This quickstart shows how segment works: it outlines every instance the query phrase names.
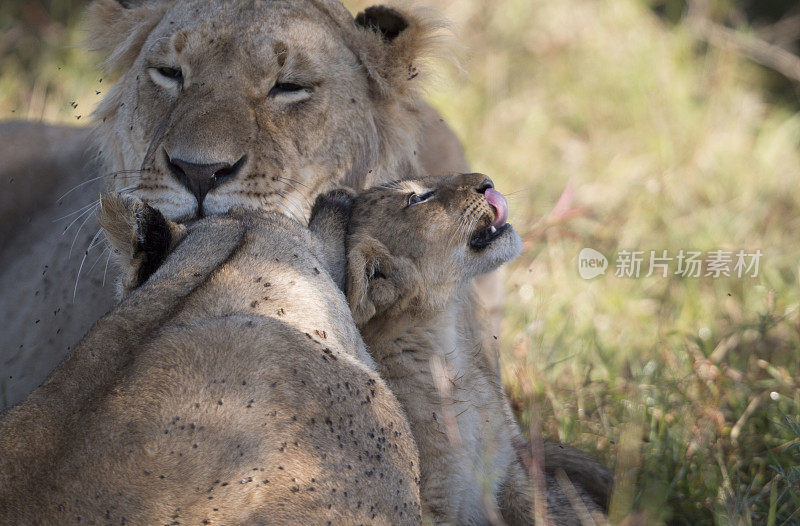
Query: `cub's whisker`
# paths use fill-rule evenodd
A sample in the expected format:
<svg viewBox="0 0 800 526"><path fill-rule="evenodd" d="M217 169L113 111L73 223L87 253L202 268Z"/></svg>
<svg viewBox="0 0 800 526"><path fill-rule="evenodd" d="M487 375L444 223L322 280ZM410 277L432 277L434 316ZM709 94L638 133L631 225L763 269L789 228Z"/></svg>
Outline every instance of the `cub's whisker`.
<svg viewBox="0 0 800 526"><path fill-rule="evenodd" d="M463 242L461 241L462 231L466 224L466 217L465 217L460 218L460 219L456 229L455 236L454 236L457 241L458 246L459 245Z"/></svg>
<svg viewBox="0 0 800 526"><path fill-rule="evenodd" d="M471 216L466 215L462 217L461 223L457 232L457 237L459 245L463 244L468 236L469 231L471 230L470 225L472 221Z"/></svg>

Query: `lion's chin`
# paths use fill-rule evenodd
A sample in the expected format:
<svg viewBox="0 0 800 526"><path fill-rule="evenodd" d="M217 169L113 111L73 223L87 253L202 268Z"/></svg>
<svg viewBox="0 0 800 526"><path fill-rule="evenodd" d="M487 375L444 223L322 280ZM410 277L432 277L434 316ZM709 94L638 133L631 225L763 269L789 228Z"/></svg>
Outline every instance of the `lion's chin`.
<svg viewBox="0 0 800 526"><path fill-rule="evenodd" d="M139 199L160 212L166 219L178 223L183 223L191 221L200 217L196 200L192 199L184 199L172 197L167 201L162 196L154 197L136 192L131 192L130 195Z"/></svg>

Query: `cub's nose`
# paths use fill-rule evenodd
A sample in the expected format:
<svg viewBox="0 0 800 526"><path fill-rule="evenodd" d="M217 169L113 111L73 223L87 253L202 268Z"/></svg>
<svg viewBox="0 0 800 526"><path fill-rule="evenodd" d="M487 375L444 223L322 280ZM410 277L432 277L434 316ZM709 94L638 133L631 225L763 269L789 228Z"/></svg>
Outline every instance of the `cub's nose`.
<svg viewBox="0 0 800 526"><path fill-rule="evenodd" d="M166 163L172 175L194 195L199 205L201 205L208 192L234 178L240 170L247 157L243 156L233 164L226 162L199 164L176 158L172 158L166 155Z"/></svg>
<svg viewBox="0 0 800 526"><path fill-rule="evenodd" d="M487 177L481 182L475 186L475 190L479 193L484 194L488 188L489 189L494 188L494 185L491 179Z"/></svg>

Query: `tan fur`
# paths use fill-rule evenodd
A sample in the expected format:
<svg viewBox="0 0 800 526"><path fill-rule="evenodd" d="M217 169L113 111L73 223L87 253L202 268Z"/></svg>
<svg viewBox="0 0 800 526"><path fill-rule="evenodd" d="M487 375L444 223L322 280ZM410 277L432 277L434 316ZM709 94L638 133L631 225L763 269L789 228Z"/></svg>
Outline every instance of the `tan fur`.
<svg viewBox="0 0 800 526"><path fill-rule="evenodd" d="M348 234L348 302L382 376L405 408L420 452L422 505L437 523L480 524L502 520L510 524L527 524L533 522L533 490L517 448L521 439L496 370L485 348L489 345L474 310L470 281L476 276L491 271L517 255L522 242L510 227L481 251L469 245L473 235L489 227L495 213L478 189L487 178L480 173L410 180L365 191L356 197ZM556 524L580 524L580 516L569 497L576 497L593 514L601 509L578 483L574 492L565 492L554 477L566 456L558 452L548 456L547 495L548 517ZM408 206L409 195L436 192L428 201ZM563 463L573 474L581 470L574 464ZM596 469L585 462L586 469Z"/></svg>
<svg viewBox="0 0 800 526"><path fill-rule="evenodd" d="M162 210L169 219L193 218L201 209L195 198L169 170L170 158L200 163L246 161L237 175L209 193L202 204L203 213L221 213L235 206L278 209L302 217L308 213L314 196L341 181L358 188L387 178L387 173L420 173L416 148L421 132L420 70L439 39L442 24L430 16L394 11L406 27L390 41L370 27L360 27L338 2L317 0L257 2L245 0L227 2L183 1L147 3L126 9L113 0L96 0L89 12L89 40L110 53L109 67L123 74L98 109L96 135L105 168L110 171L141 169L139 178L115 181L116 190L135 183L132 193ZM291 96L273 96L271 90L279 82L292 82L314 90L295 103ZM159 65L182 69L182 81L166 85L153 78Z"/></svg>
<svg viewBox="0 0 800 526"><path fill-rule="evenodd" d="M121 273L118 282L118 297L129 292L137 286L137 277L136 273L143 263L144 255L140 249L131 253L131 247L135 247L143 241L137 238L141 233L137 223L145 206L143 202L133 199L106 198L101 201L98 222L110 247ZM169 242L166 246L168 252L172 251L175 247L186 236L186 225L167 222Z"/></svg>
<svg viewBox="0 0 800 526"><path fill-rule="evenodd" d="M124 251L119 261L142 268L162 258L156 247L173 247L163 263L92 329L74 353L26 401L3 414L0 423L0 524L124 523L133 524L201 524L347 523L412 524L419 523L418 465L416 448L401 408L375 370L343 297L324 264L327 243L343 245L344 233L318 235L275 213L235 212L189 224L183 239L176 243L166 237L178 232L159 213L137 201L111 201L102 208L111 243Z"/></svg>
<svg viewBox="0 0 800 526"><path fill-rule="evenodd" d="M247 161L238 175L210 192L204 202L204 214L222 213L234 206L276 210L303 219L317 194L344 181L357 189L404 174L441 174L465 169L466 162L457 138L419 94L427 57L440 48L442 23L423 11L400 12L408 18L408 28L389 43L372 29L356 25L352 16L335 0L230 1L198 0L131 0L127 9L114 0L95 0L88 11L86 45L105 54L105 68L114 72L97 85L103 99L95 115L94 150L90 155L88 131L31 123L0 123L0 208L4 242L0 250L0 316L4 321L4 341L0 343L0 410L20 402L71 351L93 323L114 305L109 283L114 282L102 244L90 244L98 230L93 211L81 212L106 189L122 189L146 200L170 219L190 219L198 213L196 199L164 168L164 150L200 161L233 160L246 153ZM268 96L270 89L284 72L318 84L311 98L295 109ZM185 65L187 84L179 94L155 84L148 72L153 65ZM275 46L279 40L286 50L279 55Z"/></svg>

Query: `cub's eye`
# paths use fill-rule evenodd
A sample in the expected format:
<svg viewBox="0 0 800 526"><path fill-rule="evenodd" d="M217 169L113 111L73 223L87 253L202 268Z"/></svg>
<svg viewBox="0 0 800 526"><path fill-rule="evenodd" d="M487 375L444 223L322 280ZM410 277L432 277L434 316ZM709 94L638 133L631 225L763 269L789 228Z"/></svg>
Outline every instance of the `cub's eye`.
<svg viewBox="0 0 800 526"><path fill-rule="evenodd" d="M183 73L181 67L160 66L162 67L153 67L148 70L151 78L155 84L165 88L175 88L176 85L181 85L183 82Z"/></svg>
<svg viewBox="0 0 800 526"><path fill-rule="evenodd" d="M434 195L434 191L430 191L422 194L413 194L409 195L408 200L408 207L428 200Z"/></svg>
<svg viewBox="0 0 800 526"><path fill-rule="evenodd" d="M267 95L272 98L279 97L286 97L292 100L298 100L309 97L313 91L313 87L290 82L277 82L271 89Z"/></svg>

